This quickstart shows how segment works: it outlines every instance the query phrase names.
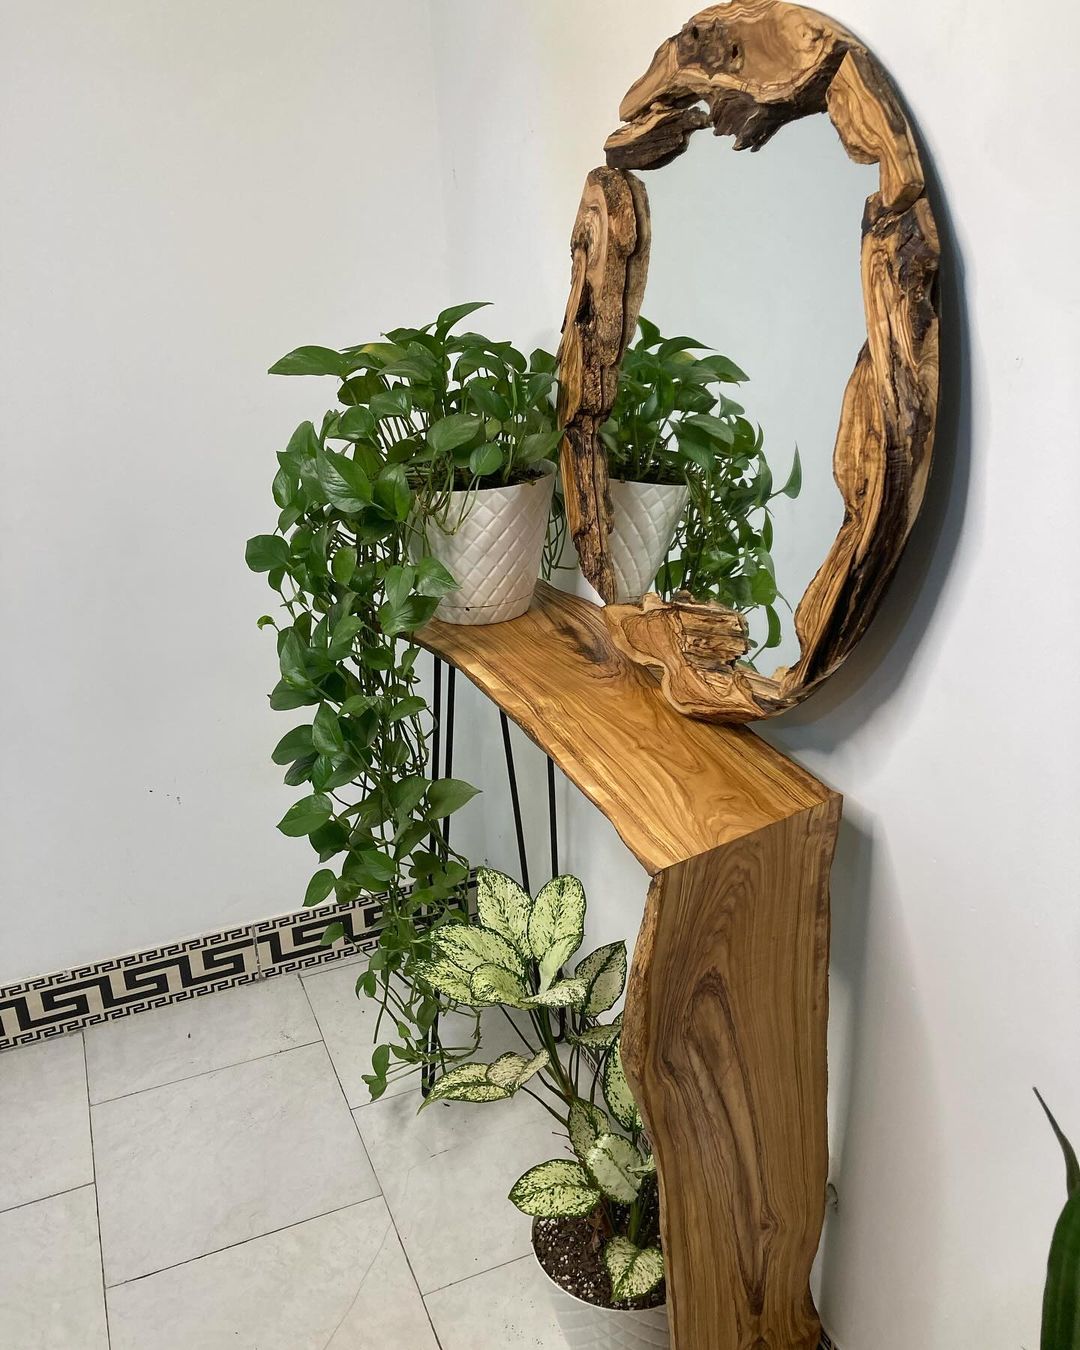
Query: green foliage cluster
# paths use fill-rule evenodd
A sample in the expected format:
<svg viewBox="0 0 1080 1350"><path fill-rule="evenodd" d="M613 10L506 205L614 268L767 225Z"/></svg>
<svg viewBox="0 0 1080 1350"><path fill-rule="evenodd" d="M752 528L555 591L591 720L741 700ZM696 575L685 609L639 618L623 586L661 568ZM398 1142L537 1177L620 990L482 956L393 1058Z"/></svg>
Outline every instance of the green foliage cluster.
<svg viewBox="0 0 1080 1350"><path fill-rule="evenodd" d="M605 945L578 961L571 975L562 973L583 942L587 898L578 878L556 876L533 899L507 875L482 868L477 875L477 924L441 927L432 937L432 958L424 973L429 984L446 998L477 1009L501 1008L521 1040L523 1053L507 1052L491 1063L470 1062L451 1068L436 1082L425 1105L438 1101L496 1102L525 1091L553 1116L569 1142L569 1155L531 1167L513 1186L509 1199L525 1213L540 1218L565 1218L595 1214L604 1236L604 1256L615 1304L632 1303L647 1296L663 1278L655 1162L621 1063L620 1018L601 1022L623 993L627 971L626 946L621 942ZM560 1009L566 1012L569 1055L560 1056L551 1021Z"/></svg>
<svg viewBox="0 0 1080 1350"><path fill-rule="evenodd" d="M1047 1117L1064 1156L1066 1175L1066 1202L1056 1224L1050 1248L1042 1314L1041 1350L1080 1350L1080 1162L1070 1142L1063 1132L1041 1096L1036 1089L1036 1095Z"/></svg>
<svg viewBox="0 0 1080 1350"><path fill-rule="evenodd" d="M348 903L367 893L386 896L378 944L358 982L358 991L380 1000L394 1036L375 1048L369 1084L374 1097L385 1089L388 1073L418 1065L441 1002L417 972L430 956L431 927L465 915L468 865L448 844L445 820L476 793L462 780L428 778L429 708L419 689L417 632L457 580L424 550L424 525L434 519L449 528L450 493L522 481L554 454L560 438L553 413L554 357L539 350L528 360L510 344L452 330L480 305L467 303L447 310L426 327L396 329L381 340L337 351L317 346L298 347L270 368L273 374L327 376L336 380L336 403L317 423L302 422L278 457L272 492L279 511L276 533L249 539L245 558L280 597L286 617L259 621L276 628L280 679L269 698L275 710L305 714L272 752L289 786L307 789L277 826L286 835L306 837L320 863L308 886L304 904ZM330 923L323 941L342 938L343 925ZM457 1053L438 1046L441 1063Z"/></svg>
<svg viewBox="0 0 1080 1350"><path fill-rule="evenodd" d="M688 485L689 502L656 585L665 598L683 590L699 601L713 601L740 612L763 608L769 628L761 649L778 646L782 627L776 604L780 599L772 557L773 525L770 503L778 495L797 497L801 488L801 467L797 450L787 480L777 489L763 449L763 433L747 419L744 408L720 389L746 381L747 375L727 357L711 352L696 339L685 336L665 339L653 323L639 319L640 336L623 357L615 405L601 432L611 476L634 481Z"/></svg>

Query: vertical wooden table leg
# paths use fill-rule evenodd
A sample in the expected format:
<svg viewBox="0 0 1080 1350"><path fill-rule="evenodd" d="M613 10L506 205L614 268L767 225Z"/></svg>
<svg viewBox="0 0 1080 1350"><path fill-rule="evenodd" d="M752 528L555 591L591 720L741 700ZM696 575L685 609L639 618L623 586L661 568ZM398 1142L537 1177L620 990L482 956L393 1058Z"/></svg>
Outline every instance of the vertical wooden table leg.
<svg viewBox="0 0 1080 1350"><path fill-rule="evenodd" d="M823 1220L827 1179L826 1062L829 924L828 883L841 803L832 795L819 804L656 873L651 886L628 989L622 1042L625 1066L655 1148L660 1183L671 1334L676 1350L816 1350L821 1329L808 1284Z"/></svg>

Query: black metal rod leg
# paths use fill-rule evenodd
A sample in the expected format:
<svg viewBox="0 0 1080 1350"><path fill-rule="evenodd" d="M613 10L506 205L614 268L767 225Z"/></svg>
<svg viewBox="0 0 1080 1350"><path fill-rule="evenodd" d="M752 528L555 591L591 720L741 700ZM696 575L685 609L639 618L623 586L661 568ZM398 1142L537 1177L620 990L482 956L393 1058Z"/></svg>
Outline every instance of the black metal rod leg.
<svg viewBox="0 0 1080 1350"><path fill-rule="evenodd" d="M509 786L514 817L522 887L531 894L522 816L508 720L506 713L500 710L500 719Z"/></svg>
<svg viewBox="0 0 1080 1350"><path fill-rule="evenodd" d="M435 656L433 678L433 730L431 763L433 780L440 777L441 729L442 719L442 660ZM425 1100L436 1082L436 1065L435 1061L439 1040L439 1018L437 1013L425 1038L425 1058L421 1068L421 1095ZM447 724L448 759L452 758L452 718L453 700L450 693ZM450 667L448 682L449 690L453 688L454 667ZM431 852L435 851L435 839L432 835ZM447 821L447 837L449 826Z"/></svg>
<svg viewBox="0 0 1080 1350"><path fill-rule="evenodd" d="M549 827L550 864L552 877L560 875L557 820L557 807L555 769L554 761L548 756L547 761L547 780ZM565 1040L567 1029L567 1013L565 1008L559 1008L558 1013L557 1041Z"/></svg>

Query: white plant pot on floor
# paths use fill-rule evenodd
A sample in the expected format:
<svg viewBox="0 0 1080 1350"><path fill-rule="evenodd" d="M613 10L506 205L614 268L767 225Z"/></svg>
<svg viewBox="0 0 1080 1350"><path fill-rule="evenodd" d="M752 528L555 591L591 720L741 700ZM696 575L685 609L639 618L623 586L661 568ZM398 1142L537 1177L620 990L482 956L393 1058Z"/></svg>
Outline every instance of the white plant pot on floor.
<svg viewBox="0 0 1080 1350"><path fill-rule="evenodd" d="M554 465L548 462L538 466L543 476L516 485L450 493L444 526L429 519L425 528L428 551L452 573L459 586L441 600L435 617L448 623L477 625L503 622L523 615L529 609L540 570L554 484Z"/></svg>
<svg viewBox="0 0 1080 1350"><path fill-rule="evenodd" d="M536 1261L544 1275L555 1316L569 1350L667 1350L670 1345L666 1305L639 1311L613 1310L585 1302L567 1292L548 1275L541 1263Z"/></svg>
<svg viewBox="0 0 1080 1350"><path fill-rule="evenodd" d="M616 584L616 603L633 603L654 588L655 578L671 543L677 524L687 504L688 490L684 484L658 484L611 479L609 485L613 509L612 528L608 543Z"/></svg>

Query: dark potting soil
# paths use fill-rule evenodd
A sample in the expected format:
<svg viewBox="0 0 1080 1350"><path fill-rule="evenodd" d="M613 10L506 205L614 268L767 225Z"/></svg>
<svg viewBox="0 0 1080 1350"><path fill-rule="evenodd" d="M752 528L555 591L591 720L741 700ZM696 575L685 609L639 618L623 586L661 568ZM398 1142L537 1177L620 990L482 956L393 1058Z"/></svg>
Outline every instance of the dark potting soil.
<svg viewBox="0 0 1080 1350"><path fill-rule="evenodd" d="M511 474L509 479L505 484L497 474L494 481L481 480L477 483L465 469L455 473L453 488L458 491L466 491L474 487L478 490L489 488L500 488L538 481L547 476L544 469L536 465L530 465Z"/></svg>
<svg viewBox="0 0 1080 1350"><path fill-rule="evenodd" d="M664 1281L642 1299L631 1302L613 1303L610 1278L603 1263L603 1250L606 1238L595 1216L565 1219L536 1219L533 1229L533 1242L538 1259L546 1273L562 1288L585 1302L602 1307L623 1310L640 1310L655 1307L666 1301L666 1287Z"/></svg>

